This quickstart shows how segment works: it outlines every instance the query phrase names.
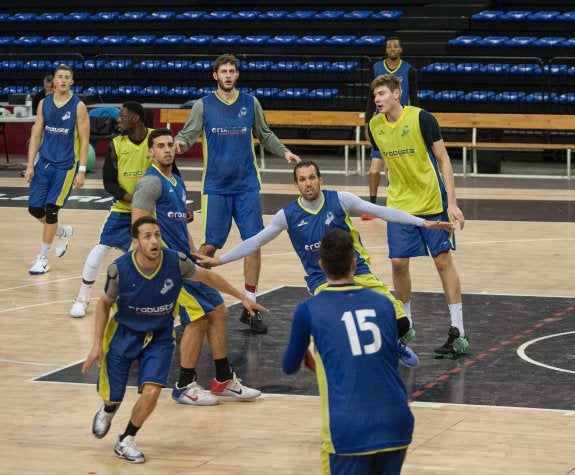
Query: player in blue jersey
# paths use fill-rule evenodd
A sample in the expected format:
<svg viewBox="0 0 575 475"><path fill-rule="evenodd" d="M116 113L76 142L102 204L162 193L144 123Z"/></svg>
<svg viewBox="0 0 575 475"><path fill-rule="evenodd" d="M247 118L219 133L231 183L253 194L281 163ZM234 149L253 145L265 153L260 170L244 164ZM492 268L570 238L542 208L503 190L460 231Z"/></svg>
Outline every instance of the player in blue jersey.
<svg viewBox="0 0 575 475"><path fill-rule="evenodd" d="M238 227L241 238L245 240L258 233L263 227L260 193L260 176L254 149L254 138L258 138L264 148L274 154L285 158L288 163L300 161L299 157L288 150L268 127L260 103L254 96L237 90L236 83L239 76L238 61L233 55L223 54L214 61L213 76L217 83L217 90L195 102L183 129L176 135L176 153L182 153L195 143L201 134L204 160L204 170L202 184L202 214L204 233L200 253L213 257L217 249L223 247L229 235L233 219ZM245 294L255 301L261 266L261 255L258 250L244 259ZM268 329L258 313L253 319L244 311L239 320L250 325L252 333L265 333Z"/></svg>
<svg viewBox="0 0 575 475"><path fill-rule="evenodd" d="M173 388L172 397L179 403L191 405L215 405L219 401L214 395L232 397L242 399L252 399L261 395L260 391L244 386L236 376L228 360L227 325L228 311L220 294L204 284L185 281L178 300L180 320L185 329L180 343L181 368L179 377ZM135 220L142 216L155 215L159 223L166 246L190 256L196 249L187 227L186 188L183 180L172 173L175 150L173 135L169 129L155 129L148 137L149 151L153 164L136 186L132 202L132 219ZM217 375L210 383L210 392L206 391L197 383L196 364L199 358L202 344L205 334L210 345Z"/></svg>
<svg viewBox="0 0 575 475"><path fill-rule="evenodd" d="M90 126L86 106L70 90L74 82L72 69L64 64L55 69L53 82L54 86L53 94L48 95L39 103L35 122L32 128L28 154L28 161L24 176L30 187L28 203L29 211L42 225L42 242L40 251L33 266L28 270L31 275L43 274L49 271L48 252L56 237L55 254L59 258L67 251L68 241L73 231L72 226L59 224L59 210L64 206L73 188L81 188L84 184L89 145Z"/></svg>
<svg viewBox="0 0 575 475"><path fill-rule="evenodd" d="M397 329L394 309L389 300L380 294L357 285L354 280L357 260L352 236L345 230L336 228L328 232L321 241L319 249L319 262L327 277L327 286L317 295L298 305L293 318L291 334L282 364L284 372L291 375L299 370L311 340L314 348L315 368L322 406L322 468L324 474L399 474L413 433L414 418L408 405L406 389L398 372Z"/></svg>
<svg viewBox="0 0 575 475"><path fill-rule="evenodd" d="M413 66L401 57L403 51L400 38L393 36L386 39L386 58L373 64L373 78L383 74L393 74L399 78L401 82L401 94L400 101L402 105L407 105L418 106L417 72ZM376 149L371 148L371 160L369 180L369 187L370 201L376 204L380 178L380 174L384 164L381 155ZM365 116L365 128L366 140L369 140L368 131L368 124L373 115L377 113L371 93L367 102L367 106ZM370 215L362 215L362 220L367 220L374 219Z"/></svg>
<svg viewBox="0 0 575 475"><path fill-rule="evenodd" d="M388 176L387 205L427 219L439 219L452 221L463 230L465 218L457 203L454 177L449 156L442 138L441 131L436 119L429 112L413 106L403 106L400 101L401 88L399 79L392 74L378 76L371 84L375 103L380 112L370 122L370 134L373 146L380 151L386 166ZM450 314L451 324L445 344L435 349L434 356L440 358L453 358L468 352L469 344L464 328L460 278L452 259L451 251L456 249L454 230L431 232L402 224L388 223L387 234L396 296L404 303L406 314L411 315L411 295L410 258L431 255L441 280Z"/></svg>
<svg viewBox="0 0 575 475"><path fill-rule="evenodd" d="M162 388L166 387L175 345L174 321L179 293L185 278L207 284L240 299L248 312L267 310L245 297L219 275L199 268L184 254L163 247L160 227L154 218L146 216L135 221L131 229L133 251L118 258L108 268L105 290L97 305L93 346L82 367L82 372L87 373L95 362L99 367L98 392L104 403L93 419L92 432L95 437L102 438L108 433L113 418L123 400L132 363L138 360L138 391L141 395L133 408L129 422L123 434L118 437L114 450L117 456L133 463L143 463L145 458L134 442L134 437L155 408ZM112 308L114 316L110 319Z"/></svg>

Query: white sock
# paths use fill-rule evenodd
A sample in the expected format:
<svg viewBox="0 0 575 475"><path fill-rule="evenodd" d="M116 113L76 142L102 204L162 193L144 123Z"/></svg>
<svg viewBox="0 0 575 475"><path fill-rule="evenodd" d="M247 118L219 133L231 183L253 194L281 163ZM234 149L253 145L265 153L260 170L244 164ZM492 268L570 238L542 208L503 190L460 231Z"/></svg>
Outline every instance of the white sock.
<svg viewBox="0 0 575 475"><path fill-rule="evenodd" d="M91 287L92 289L93 284L88 284L82 283L80 289L78 296L78 298L83 300L88 301L90 297Z"/></svg>
<svg viewBox="0 0 575 475"><path fill-rule="evenodd" d="M254 292L250 292L246 290L245 291L245 296L254 302L256 302L256 300L257 294Z"/></svg>
<svg viewBox="0 0 575 475"><path fill-rule="evenodd" d="M42 257L47 258L48 252L50 248L50 244L43 242L42 243L41 250L40 254Z"/></svg>
<svg viewBox="0 0 575 475"><path fill-rule="evenodd" d="M413 323L411 311L411 301L407 302L404 302L403 304L403 308L406 315L409 321L410 327L410 328L413 327Z"/></svg>
<svg viewBox="0 0 575 475"><path fill-rule="evenodd" d="M461 337L465 335L463 324L463 319L462 302L454 304L449 304L448 307L450 312L451 320L451 325L459 329Z"/></svg>

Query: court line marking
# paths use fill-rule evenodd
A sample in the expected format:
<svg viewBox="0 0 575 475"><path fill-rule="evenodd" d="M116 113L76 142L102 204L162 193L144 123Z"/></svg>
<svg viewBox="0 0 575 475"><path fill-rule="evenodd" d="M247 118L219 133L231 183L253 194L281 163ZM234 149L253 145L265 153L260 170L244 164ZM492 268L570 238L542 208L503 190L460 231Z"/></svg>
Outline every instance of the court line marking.
<svg viewBox="0 0 575 475"><path fill-rule="evenodd" d="M545 364L531 358L525 353L526 348L533 344L538 342L544 340L570 334L574 334L575 331L566 332L540 337L525 343L518 347L517 352L518 356L522 359L530 363L544 368L572 374L575 374L575 371L560 368Z"/></svg>

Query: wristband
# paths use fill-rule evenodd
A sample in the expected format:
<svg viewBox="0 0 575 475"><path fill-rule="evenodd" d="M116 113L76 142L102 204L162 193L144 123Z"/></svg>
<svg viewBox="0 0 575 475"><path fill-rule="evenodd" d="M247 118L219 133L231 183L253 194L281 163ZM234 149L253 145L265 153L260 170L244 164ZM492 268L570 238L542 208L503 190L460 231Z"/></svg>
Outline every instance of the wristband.
<svg viewBox="0 0 575 475"><path fill-rule="evenodd" d="M79 165L78 170L80 172L86 172L87 167L85 166L87 165Z"/></svg>

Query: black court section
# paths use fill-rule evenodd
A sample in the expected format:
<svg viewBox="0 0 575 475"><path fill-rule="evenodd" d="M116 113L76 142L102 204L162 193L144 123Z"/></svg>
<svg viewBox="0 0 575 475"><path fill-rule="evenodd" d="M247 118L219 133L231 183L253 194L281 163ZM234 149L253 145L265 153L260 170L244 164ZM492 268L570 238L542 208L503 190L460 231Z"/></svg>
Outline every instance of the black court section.
<svg viewBox="0 0 575 475"><path fill-rule="evenodd" d="M413 401L572 410L572 390L575 371L575 298L552 298L467 294L463 295L465 328L470 340L470 354L455 360L437 360L432 357L432 350L445 342L449 325L449 317L443 294L433 293L413 293L413 303L416 337L409 345L420 355L421 363L417 368L400 368L410 397ZM312 395L318 395L314 373L302 370L293 376L284 375L281 369L281 361L289 335L293 311L298 302L308 297L307 290L302 287L283 287L258 297L258 302L270 309L271 313L264 317L270 328L267 335L251 335L246 326L237 321L241 310L237 304L231 307L228 327L230 362L246 385L260 389L265 393ZM80 363L37 379L43 381L82 383L93 383L96 379L96 372L84 377L80 371ZM199 383L208 388L215 371L208 348L205 344L198 369ZM171 384L177 380L179 368L179 354L176 350L170 377ZM138 384L133 373L130 379L131 386ZM518 355L519 348L523 348L523 358Z"/></svg>

